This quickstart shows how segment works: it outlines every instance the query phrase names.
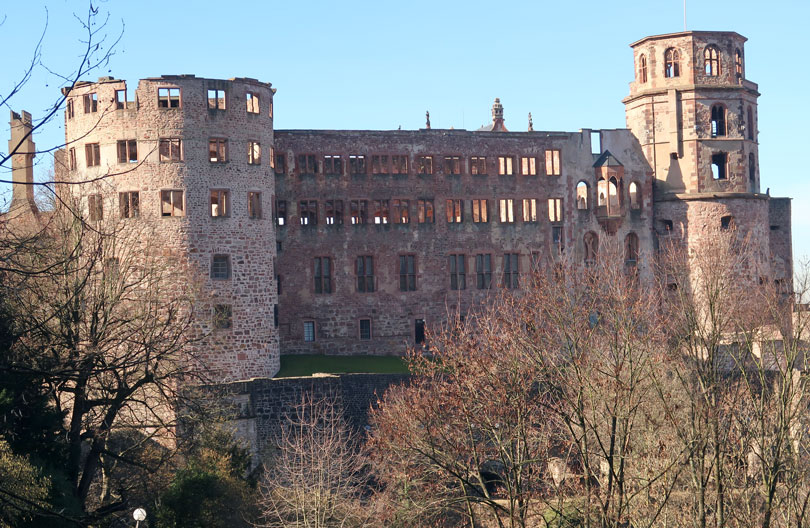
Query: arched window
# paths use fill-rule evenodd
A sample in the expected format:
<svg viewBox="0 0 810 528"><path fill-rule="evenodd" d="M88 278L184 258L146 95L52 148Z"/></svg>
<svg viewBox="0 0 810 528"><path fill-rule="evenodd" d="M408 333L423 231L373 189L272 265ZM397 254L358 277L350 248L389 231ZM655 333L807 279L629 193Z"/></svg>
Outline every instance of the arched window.
<svg viewBox="0 0 810 528"><path fill-rule="evenodd" d="M750 105L747 110L747 119L748 139L753 141L754 137L754 128L753 113L752 108Z"/></svg>
<svg viewBox="0 0 810 528"><path fill-rule="evenodd" d="M588 185L584 181L580 181L577 185L576 190L576 195L577 209L582 210L588 210Z"/></svg>
<svg viewBox="0 0 810 528"><path fill-rule="evenodd" d="M639 59L639 80L642 84L647 82L647 61L646 56L642 54Z"/></svg>
<svg viewBox="0 0 810 528"><path fill-rule="evenodd" d="M704 66L705 74L709 76L718 76L720 73L720 69L719 52L715 46L707 46L704 51Z"/></svg>
<svg viewBox="0 0 810 528"><path fill-rule="evenodd" d="M749 157L748 161L749 165L749 180L752 186L752 192L756 182L756 170L755 157L753 153L749 153Z"/></svg>
<svg viewBox="0 0 810 528"><path fill-rule="evenodd" d="M585 234L583 239L584 245L584 261L586 266L592 266L595 264L598 252L598 236L593 232L590 231Z"/></svg>
<svg viewBox="0 0 810 528"><path fill-rule="evenodd" d="M679 77L680 73L680 55L678 49L670 48L665 51L665 77L670 78Z"/></svg>
<svg viewBox="0 0 810 528"><path fill-rule="evenodd" d="M742 55L740 50L736 48L735 53L735 71L738 78L742 78L743 74L743 70Z"/></svg>
<svg viewBox="0 0 810 528"><path fill-rule="evenodd" d="M636 266L638 261L639 251L639 241L638 237L635 233L631 232L625 238L624 249L625 247L625 265L630 266Z"/></svg>
<svg viewBox="0 0 810 528"><path fill-rule="evenodd" d="M639 185L635 182L631 182L629 186L629 196L630 208L636 210L641 208L640 197L640 192Z"/></svg>
<svg viewBox="0 0 810 528"><path fill-rule="evenodd" d="M725 106L718 104L712 106L711 111L711 137L726 136L726 111Z"/></svg>
<svg viewBox="0 0 810 528"><path fill-rule="evenodd" d="M619 207L620 205L618 189L618 182L615 177L611 177L608 182L608 214L619 214L620 212Z"/></svg>

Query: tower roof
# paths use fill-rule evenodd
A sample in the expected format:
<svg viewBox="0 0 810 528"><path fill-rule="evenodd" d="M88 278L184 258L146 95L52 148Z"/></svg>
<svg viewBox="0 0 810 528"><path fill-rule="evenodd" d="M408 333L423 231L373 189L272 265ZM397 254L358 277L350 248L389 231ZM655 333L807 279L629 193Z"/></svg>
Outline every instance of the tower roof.
<svg viewBox="0 0 810 528"><path fill-rule="evenodd" d="M679 32L647 36L630 44L630 47L633 48L647 41L673 38L689 36L708 36L712 35L719 36L721 35L734 37L740 39L744 42L748 39L736 32L730 31L685 31Z"/></svg>

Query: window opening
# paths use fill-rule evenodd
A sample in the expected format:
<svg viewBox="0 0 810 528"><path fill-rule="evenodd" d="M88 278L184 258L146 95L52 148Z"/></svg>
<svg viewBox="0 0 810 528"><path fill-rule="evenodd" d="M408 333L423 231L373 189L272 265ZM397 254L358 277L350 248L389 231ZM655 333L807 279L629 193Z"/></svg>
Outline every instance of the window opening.
<svg viewBox="0 0 810 528"><path fill-rule="evenodd" d="M713 154L711 159L712 176L714 180L727 180L727 153L716 153L718 154Z"/></svg>
<svg viewBox="0 0 810 528"><path fill-rule="evenodd" d="M98 98L97 93L88 93L83 96L84 108L84 114L97 112L98 106Z"/></svg>
<svg viewBox="0 0 810 528"><path fill-rule="evenodd" d="M472 199L472 218L474 223L484 223L488 222L488 200L484 199Z"/></svg>
<svg viewBox="0 0 810 528"><path fill-rule="evenodd" d="M89 167L96 166L100 166L100 147L98 143L90 143L85 145L86 166Z"/></svg>
<svg viewBox="0 0 810 528"><path fill-rule="evenodd" d="M392 219L393 223L402 224L409 224L409 200L399 199L392 199Z"/></svg>
<svg viewBox="0 0 810 528"><path fill-rule="evenodd" d="M275 218L278 226L282 226L286 225L287 221L287 204L285 200L276 200L274 206L275 204Z"/></svg>
<svg viewBox="0 0 810 528"><path fill-rule="evenodd" d="M639 79L641 83L647 83L647 61L646 56L642 54L639 60Z"/></svg>
<svg viewBox="0 0 810 528"><path fill-rule="evenodd" d="M726 136L726 111L725 106L718 104L712 106L711 111L711 137Z"/></svg>
<svg viewBox="0 0 810 528"><path fill-rule="evenodd" d="M463 219L463 200L459 199L446 199L446 218L448 223L461 223Z"/></svg>
<svg viewBox="0 0 810 528"><path fill-rule="evenodd" d="M519 272L518 268L519 264L519 254L515 253L506 253L503 257L503 287L509 289L515 289L519 287Z"/></svg>
<svg viewBox="0 0 810 528"><path fill-rule="evenodd" d="M184 192L181 190L161 190L161 216L165 217L174 216L184 216Z"/></svg>
<svg viewBox="0 0 810 528"><path fill-rule="evenodd" d="M229 255L225 254L215 254L212 259L210 277L217 280L225 280L231 278L231 268Z"/></svg>
<svg viewBox="0 0 810 528"><path fill-rule="evenodd" d="M586 266L591 266L595 265L598 252L598 237L594 232L589 232L584 235L583 241L584 243L584 261Z"/></svg>
<svg viewBox="0 0 810 528"><path fill-rule="evenodd" d="M250 92L246 92L246 108L247 112L252 114L256 114L260 113L260 107L259 98L257 94Z"/></svg>
<svg viewBox="0 0 810 528"><path fill-rule="evenodd" d="M366 174L366 159L364 155L349 155L349 161L350 173L354 175L359 175Z"/></svg>
<svg viewBox="0 0 810 528"><path fill-rule="evenodd" d="M720 73L720 69L719 52L715 46L707 46L704 51L704 71L707 76L718 76Z"/></svg>
<svg viewBox="0 0 810 528"><path fill-rule="evenodd" d="M391 173L393 174L404 175L408 174L408 156L404 155L391 155Z"/></svg>
<svg viewBox="0 0 810 528"><path fill-rule="evenodd" d="M253 165L261 165L261 147L259 142L253 141L248 141L247 145L248 151L247 156L248 164Z"/></svg>
<svg viewBox="0 0 810 528"><path fill-rule="evenodd" d="M425 321L422 319L415 319L415 323L414 327L415 329L414 333L415 337L415 344L419 345L425 343Z"/></svg>
<svg viewBox="0 0 810 528"><path fill-rule="evenodd" d="M476 257L476 277L477 289L489 289L491 286L491 276L492 272L491 261L491 254L478 254Z"/></svg>
<svg viewBox="0 0 810 528"><path fill-rule="evenodd" d="M546 175L551 176L557 176L561 175L561 154L560 150L545 150L545 165Z"/></svg>
<svg viewBox="0 0 810 528"><path fill-rule="evenodd" d="M126 89L122 90L116 90L115 93L116 110L125 109L126 107Z"/></svg>
<svg viewBox="0 0 810 528"><path fill-rule="evenodd" d="M372 174L376 175L381 174L389 174L388 155L372 155Z"/></svg>
<svg viewBox="0 0 810 528"><path fill-rule="evenodd" d="M92 222L97 222L103 220L103 200L101 194L92 194L88 196L88 204L89 220Z"/></svg>
<svg viewBox="0 0 810 528"><path fill-rule="evenodd" d="M318 167L316 155L312 154L299 154L297 166L299 175L315 175L318 171Z"/></svg>
<svg viewBox="0 0 810 528"><path fill-rule="evenodd" d="M262 211L261 192L248 191L248 219L262 219Z"/></svg>
<svg viewBox="0 0 810 528"><path fill-rule="evenodd" d="M425 199L420 199L417 201L418 215L418 223L434 223L434 207L433 200Z"/></svg>
<svg viewBox="0 0 810 528"><path fill-rule="evenodd" d="M316 294L328 294L332 293L332 277L331 273L332 269L331 261L331 257L316 257L313 262L314 266L314 289Z"/></svg>
<svg viewBox="0 0 810 528"><path fill-rule="evenodd" d="M121 218L135 218L139 216L139 191L130 191L128 192L123 192L119 193L119 209Z"/></svg>
<svg viewBox="0 0 810 528"><path fill-rule="evenodd" d="M304 341L307 342L314 342L316 334L315 333L315 321L303 321Z"/></svg>
<svg viewBox="0 0 810 528"><path fill-rule="evenodd" d="M400 291L416 291L416 285L415 260L415 255L401 255L399 258L399 280L400 282L399 287Z"/></svg>
<svg viewBox="0 0 810 528"><path fill-rule="evenodd" d="M548 213L549 221L553 223L557 223L562 222L562 198L549 198L548 201Z"/></svg>
<svg viewBox="0 0 810 528"><path fill-rule="evenodd" d="M182 160L181 140L178 138L161 138L159 141L159 158L160 162L176 162Z"/></svg>
<svg viewBox="0 0 810 528"><path fill-rule="evenodd" d="M665 51L665 77L670 78L679 77L680 73L680 55L679 51L673 48L670 48Z"/></svg>
<svg viewBox="0 0 810 528"><path fill-rule="evenodd" d="M137 163L138 159L137 148L137 141L133 139L131 140L121 140L117 141L118 163Z"/></svg>
<svg viewBox="0 0 810 528"><path fill-rule="evenodd" d="M214 306L213 322L215 329L230 329L233 325L233 318L232 305L226 304L219 304Z"/></svg>
<svg viewBox="0 0 810 528"><path fill-rule="evenodd" d="M208 108L214 110L226 110L226 98L224 90L216 89L208 89L207 92L208 104Z"/></svg>
<svg viewBox="0 0 810 528"><path fill-rule="evenodd" d="M512 199L500 199L499 203L500 223L514 223L514 205Z"/></svg>
<svg viewBox="0 0 810 528"><path fill-rule="evenodd" d="M640 200L640 196L639 185L635 182L631 182L629 186L629 194L630 208L636 210L641 208Z"/></svg>
<svg viewBox="0 0 810 528"><path fill-rule="evenodd" d="M433 175L433 156L418 156L417 159L417 170L418 174L429 175Z"/></svg>
<svg viewBox="0 0 810 528"><path fill-rule="evenodd" d="M639 240L637 234L630 232L625 238L625 265L633 267L637 265L639 253Z"/></svg>
<svg viewBox="0 0 810 528"><path fill-rule="evenodd" d="M374 292L374 275L373 256L359 256L356 260L356 266L357 292L368 293Z"/></svg>
<svg viewBox="0 0 810 528"><path fill-rule="evenodd" d="M499 164L499 175L513 175L513 156L499 156L498 160Z"/></svg>
<svg viewBox="0 0 810 528"><path fill-rule="evenodd" d="M451 290L466 290L466 268L465 255L461 254L449 254L450 286Z"/></svg>
<svg viewBox="0 0 810 528"><path fill-rule="evenodd" d="M756 183L756 168L755 157L753 153L749 153L749 157L748 161L749 167L749 180L752 186ZM753 192L753 187L752 190Z"/></svg>
<svg viewBox="0 0 810 528"><path fill-rule="evenodd" d="M582 210L588 210L588 186L584 181L580 181L577 185L576 189L577 203L577 209Z"/></svg>
<svg viewBox="0 0 810 528"><path fill-rule="evenodd" d="M350 211L351 221L352 225L361 225L367 223L367 216L368 204L367 200L352 200L350 203Z"/></svg>
<svg viewBox="0 0 810 528"><path fill-rule="evenodd" d="M299 213L300 225L305 226L316 226L318 222L317 200L303 200L299 202Z"/></svg>
<svg viewBox="0 0 810 528"><path fill-rule="evenodd" d="M340 155L325 155L324 158L324 173L328 175L342 175L343 171L342 159Z"/></svg>
<svg viewBox="0 0 810 528"><path fill-rule="evenodd" d="M461 172L461 158L458 156L444 156L444 173L450 175L459 175Z"/></svg>
<svg viewBox="0 0 810 528"><path fill-rule="evenodd" d="M470 175L487 175L486 157L474 156L470 158Z"/></svg>
<svg viewBox="0 0 810 528"><path fill-rule="evenodd" d="M325 203L326 225L343 225L343 200L327 200Z"/></svg>
<svg viewBox="0 0 810 528"><path fill-rule="evenodd" d="M158 108L180 108L180 88L158 88Z"/></svg>
<svg viewBox="0 0 810 528"><path fill-rule="evenodd" d="M536 169L536 157L521 157L521 165L522 175L533 176L537 174Z"/></svg>
<svg viewBox="0 0 810 528"><path fill-rule="evenodd" d="M359 340L370 340L372 336L371 327L371 319L359 319Z"/></svg>
<svg viewBox="0 0 810 528"><path fill-rule="evenodd" d="M229 216L229 191L225 190L210 190L210 211L211 217L224 217Z"/></svg>
<svg viewBox="0 0 810 528"><path fill-rule="evenodd" d="M734 229L735 226L734 217L729 215L730 216L725 216L721 217L721 229L724 230L729 230Z"/></svg>
<svg viewBox="0 0 810 528"><path fill-rule="evenodd" d="M528 223L537 222L537 199L523 199L522 203L523 221Z"/></svg>

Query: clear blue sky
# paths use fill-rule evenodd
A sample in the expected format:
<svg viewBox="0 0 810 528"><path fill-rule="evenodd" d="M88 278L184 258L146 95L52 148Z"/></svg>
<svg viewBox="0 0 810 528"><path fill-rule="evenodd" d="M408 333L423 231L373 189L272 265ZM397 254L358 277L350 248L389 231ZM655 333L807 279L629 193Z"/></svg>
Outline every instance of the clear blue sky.
<svg viewBox="0 0 810 528"><path fill-rule="evenodd" d="M167 74L190 73L213 78L251 77L270 82L278 89L275 105L276 128L415 129L424 126L424 110L430 110L433 127L475 128L489 121L492 99L501 97L508 128L525 130L528 112L532 112L535 130L576 130L580 128L624 128L624 105L620 104L634 75L629 43L647 35L683 30L683 0L473 1L304 1L110 0L93 3L110 14L110 39L123 29L123 36L108 66L92 76L111 75L134 82L139 78ZM746 36L746 77L759 84L760 159L763 190L769 187L772 195L793 197L793 238L795 258L810 257L810 187L808 176L806 127L810 124L807 24L810 19L810 3L806 0L687 0L687 22L689 30L730 30ZM42 60L51 70L70 73L81 50L82 31L72 14L83 16L89 3L80 0L22 1L0 3L0 18L7 17L0 29L0 47L4 52L0 94L7 93L12 83L22 75L49 13ZM56 96L60 81L39 68L25 90L11 102L15 110L26 109L37 117ZM63 135L61 118L35 138L39 146L57 144ZM0 119L3 143L8 138L7 109ZM43 158L37 168L38 177L44 177L52 162ZM8 188L0 186L0 209L9 197Z"/></svg>

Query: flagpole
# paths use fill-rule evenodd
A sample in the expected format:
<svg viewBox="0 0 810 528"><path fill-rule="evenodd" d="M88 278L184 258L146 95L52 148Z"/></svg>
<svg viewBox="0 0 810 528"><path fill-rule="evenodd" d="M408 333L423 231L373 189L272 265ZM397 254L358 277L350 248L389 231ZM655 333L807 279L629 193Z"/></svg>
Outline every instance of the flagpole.
<svg viewBox="0 0 810 528"><path fill-rule="evenodd" d="M683 13L684 31L688 30L687 29L687 25L686 10L686 0L683 0Z"/></svg>

